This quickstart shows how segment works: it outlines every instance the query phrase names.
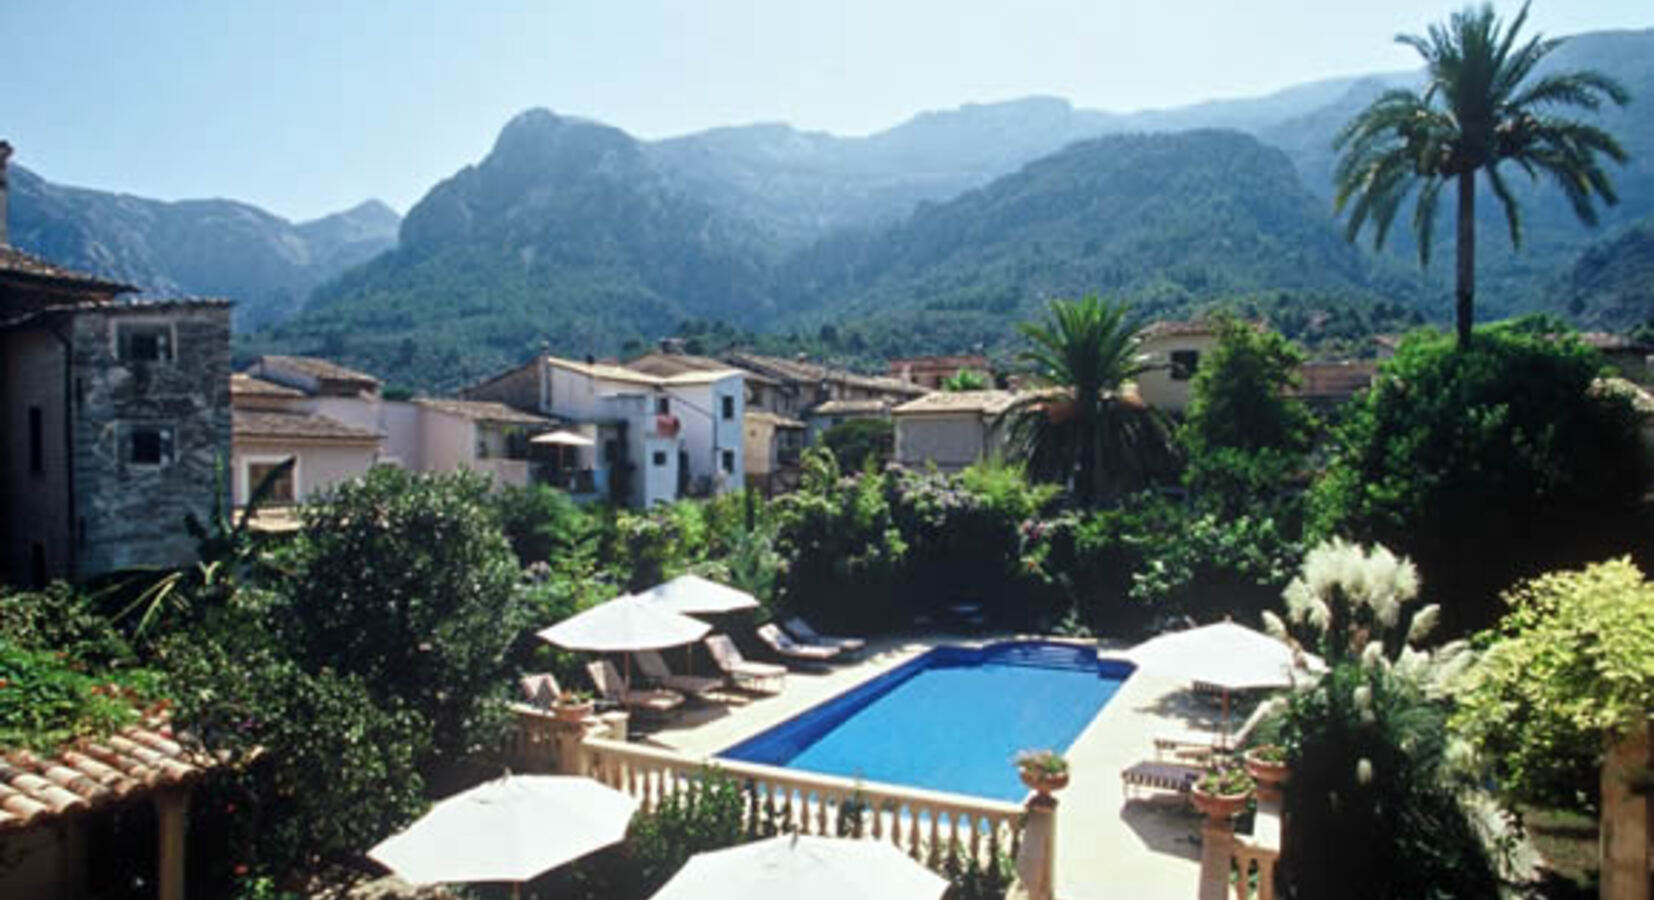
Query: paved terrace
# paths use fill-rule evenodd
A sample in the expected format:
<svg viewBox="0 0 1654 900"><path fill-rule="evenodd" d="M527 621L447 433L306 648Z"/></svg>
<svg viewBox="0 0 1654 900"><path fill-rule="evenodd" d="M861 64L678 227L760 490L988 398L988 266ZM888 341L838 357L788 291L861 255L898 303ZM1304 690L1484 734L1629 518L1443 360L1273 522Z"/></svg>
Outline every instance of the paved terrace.
<svg viewBox="0 0 1654 900"><path fill-rule="evenodd" d="M1134 763L1153 756L1153 735L1195 726L1216 728L1209 712L1190 702L1179 683L1135 673L1067 751L1072 773L1070 786L1059 794L1056 877L1059 900L1163 900L1191 900L1198 895L1200 818L1174 796L1124 801L1119 772ZM943 636L874 640L863 660L818 673L790 671L781 695L759 699L732 697L731 702L687 710L642 740L695 757L705 757L789 718L941 644L981 640Z"/></svg>

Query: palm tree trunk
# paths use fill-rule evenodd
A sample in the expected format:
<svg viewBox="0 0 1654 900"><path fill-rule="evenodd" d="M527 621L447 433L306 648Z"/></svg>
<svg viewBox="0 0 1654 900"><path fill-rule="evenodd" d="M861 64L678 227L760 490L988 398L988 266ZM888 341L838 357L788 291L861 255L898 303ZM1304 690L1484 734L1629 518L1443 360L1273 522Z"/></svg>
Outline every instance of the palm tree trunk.
<svg viewBox="0 0 1654 900"><path fill-rule="evenodd" d="M1075 491L1083 503L1090 504L1096 500L1097 437L1098 422L1095 408L1088 414L1084 414L1082 406L1082 418L1079 423L1080 429L1078 445L1079 457L1075 474Z"/></svg>
<svg viewBox="0 0 1654 900"><path fill-rule="evenodd" d="M1456 305L1457 348L1461 351L1468 350L1471 344L1474 309L1475 265L1475 196L1474 169L1458 174Z"/></svg>

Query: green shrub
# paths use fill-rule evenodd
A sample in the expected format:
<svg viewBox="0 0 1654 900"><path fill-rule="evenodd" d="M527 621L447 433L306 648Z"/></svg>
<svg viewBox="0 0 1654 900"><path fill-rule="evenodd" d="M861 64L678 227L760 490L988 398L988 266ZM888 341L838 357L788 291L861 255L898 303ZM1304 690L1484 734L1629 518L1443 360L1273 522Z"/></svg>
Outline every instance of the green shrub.
<svg viewBox="0 0 1654 900"><path fill-rule="evenodd" d="M1312 531L1319 536L1343 534L1396 547L1416 559L1436 595L1443 599L1448 630L1461 634L1490 624L1499 612L1497 595L1520 578L1629 551L1639 540L1647 547L1646 524L1633 519L1647 478L1633 411L1624 399L1604 395L1592 387L1602 365L1596 352L1572 338L1555 339L1492 326L1480 329L1470 350L1456 351L1451 337L1427 332L1412 334L1382 367L1372 389L1352 403L1347 419L1336 433L1334 459L1311 497Z"/></svg>
<svg viewBox="0 0 1654 900"><path fill-rule="evenodd" d="M841 468L848 470L859 470L870 463L881 466L890 459L894 438L894 424L889 418L863 418L847 420L824 430L817 439L819 444L833 454Z"/></svg>
<svg viewBox="0 0 1654 900"><path fill-rule="evenodd" d="M1516 801L1573 809L1596 806L1599 768L1607 737L1643 725L1654 706L1654 586L1627 558L1589 566L1583 570L1551 573L1521 585L1506 594L1509 610L1497 627L1477 636L1477 643L1487 647L1472 671L1453 724L1480 747L1504 796Z"/></svg>

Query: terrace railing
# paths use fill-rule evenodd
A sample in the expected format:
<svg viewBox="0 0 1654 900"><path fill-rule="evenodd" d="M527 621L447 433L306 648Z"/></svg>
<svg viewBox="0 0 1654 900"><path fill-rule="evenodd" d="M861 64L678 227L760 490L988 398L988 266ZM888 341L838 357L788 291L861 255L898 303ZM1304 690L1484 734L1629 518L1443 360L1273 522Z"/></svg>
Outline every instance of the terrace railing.
<svg viewBox="0 0 1654 900"><path fill-rule="evenodd" d="M1281 806L1278 794L1272 796L1260 791L1251 836L1234 833L1232 822L1215 823L1208 820L1202 832L1203 851L1199 893L1200 900L1275 900L1275 868L1281 854Z"/></svg>
<svg viewBox="0 0 1654 900"><path fill-rule="evenodd" d="M1024 808L1017 804L888 785L862 783L846 779L738 761L703 761L662 749L590 737L580 745L579 772L638 798L644 810L653 810L675 792L684 791L710 765L749 787L756 807L748 815L767 815L778 828L806 834L855 837L888 841L917 860L935 866L951 854L978 866L998 866L1004 858L1015 858L1021 847L1024 828Z"/></svg>

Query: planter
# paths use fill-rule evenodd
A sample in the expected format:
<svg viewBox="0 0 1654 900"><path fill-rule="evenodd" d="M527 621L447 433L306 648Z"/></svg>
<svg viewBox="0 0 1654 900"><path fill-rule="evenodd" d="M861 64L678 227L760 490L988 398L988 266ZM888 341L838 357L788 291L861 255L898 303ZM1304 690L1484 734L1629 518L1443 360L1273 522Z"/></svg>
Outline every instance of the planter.
<svg viewBox="0 0 1654 900"><path fill-rule="evenodd" d="M1191 799L1195 808L1213 822L1223 823L1244 810L1251 795L1250 791L1227 795L1210 793L1197 787L1191 789Z"/></svg>
<svg viewBox="0 0 1654 900"><path fill-rule="evenodd" d="M558 721L575 723L583 721L591 715L595 708L595 704L591 700L581 703L565 704L559 703L552 708Z"/></svg>
<svg viewBox="0 0 1654 900"><path fill-rule="evenodd" d="M1260 787L1276 788L1287 783L1290 777L1290 770L1285 762L1275 762L1258 758L1253 751L1248 751L1244 758L1246 769Z"/></svg>
<svg viewBox="0 0 1654 900"><path fill-rule="evenodd" d="M1046 797L1053 792L1065 788L1069 782L1069 776L1068 772L1058 773L1050 773L1037 771L1021 770L1019 774L1023 783L1029 788Z"/></svg>

